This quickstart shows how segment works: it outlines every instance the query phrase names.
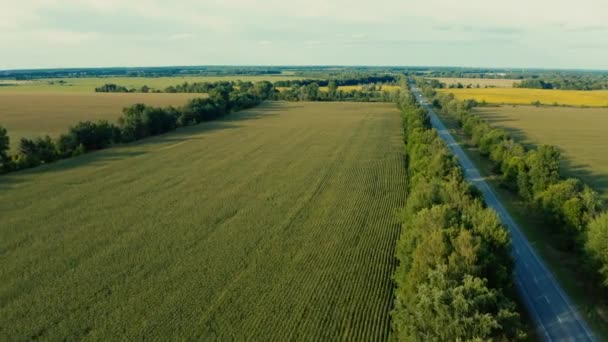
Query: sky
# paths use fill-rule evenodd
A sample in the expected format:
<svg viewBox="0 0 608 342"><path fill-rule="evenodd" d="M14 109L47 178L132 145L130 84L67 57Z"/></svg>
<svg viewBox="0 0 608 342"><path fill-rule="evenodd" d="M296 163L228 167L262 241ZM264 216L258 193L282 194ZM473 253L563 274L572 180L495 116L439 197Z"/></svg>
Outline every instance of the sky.
<svg viewBox="0 0 608 342"><path fill-rule="evenodd" d="M602 0L348 0L29 0L0 0L0 70L29 68L193 65L370 65L547 68L608 69L608 0Z"/></svg>

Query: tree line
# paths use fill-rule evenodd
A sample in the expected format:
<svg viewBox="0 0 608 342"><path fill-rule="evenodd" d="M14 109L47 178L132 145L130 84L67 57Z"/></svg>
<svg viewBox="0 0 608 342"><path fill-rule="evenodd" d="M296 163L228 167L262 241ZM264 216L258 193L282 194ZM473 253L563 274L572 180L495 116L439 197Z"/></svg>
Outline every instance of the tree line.
<svg viewBox="0 0 608 342"><path fill-rule="evenodd" d="M254 85L249 81L239 81L195 82L187 82L162 89L155 89L146 85L138 88L134 87L130 88L112 83L108 83L94 89L97 92L114 92L125 93L129 92L182 93L207 93L216 88L238 88L246 91ZM299 88L316 85L317 87L348 86L366 84L374 84L395 85L397 80L396 76L388 75L382 76L361 76L356 78L338 79L328 79L324 80L320 79L284 80L275 81L273 84L275 88Z"/></svg>
<svg viewBox="0 0 608 342"><path fill-rule="evenodd" d="M493 162L494 169L501 177L501 185L519 196L528 206L531 213L539 213L544 220L546 229L558 242L560 249L574 253L579 256L582 262L581 269L591 280L608 288L608 212L601 213L603 205L597 193L579 179L564 177L560 172L561 154L557 147L548 145L529 148L513 139L505 130L493 127L482 118L470 111L478 104L474 100L459 101L451 94L440 94L427 87L425 93L434 97L433 105L445 114L455 117L472 144L478 147L480 154Z"/></svg>
<svg viewBox="0 0 608 342"><path fill-rule="evenodd" d="M8 172L33 167L78 155L91 151L103 149L116 144L126 143L165 133L175 129L217 119L231 112L253 107L265 100L271 98L273 93L273 88L270 82L263 81L255 84L246 91L236 90L229 87L212 89L207 98L199 98L191 99L182 107L167 107L163 108L150 106L143 104L136 104L123 109L122 115L115 124L104 120L96 121L83 121L69 128L67 132L54 139L49 136L39 137L33 139L21 138L17 153L11 154L9 137L6 129L0 126L0 173Z"/></svg>
<svg viewBox="0 0 608 342"><path fill-rule="evenodd" d="M360 90L348 90L350 91L339 90L340 82L336 80L323 81L315 80L304 80L293 83L288 89L281 91L275 88L284 81L275 82L272 89L271 94L268 98L272 100L295 101L342 101L365 102L395 102L395 92L383 91L382 88L383 84L367 84L362 86ZM174 86L170 86L161 91L149 87L144 85L139 89L126 87L114 84L106 84L95 89L96 92L121 92L128 93L132 92L179 93L209 93L217 89L227 89L230 91L237 89L241 92L248 92L254 88L254 83L247 81L223 81L219 82L196 82L190 83L186 82L182 84ZM328 92L321 91L320 88L324 83L328 88Z"/></svg>
<svg viewBox="0 0 608 342"><path fill-rule="evenodd" d="M582 75L560 75L562 74L553 75L549 74L541 77L533 77L525 78L519 83L515 83L513 87L520 88L549 89L576 90L604 90L608 89L608 75L580 74Z"/></svg>
<svg viewBox="0 0 608 342"><path fill-rule="evenodd" d="M344 101L367 102L395 102L399 95L399 91L383 91L381 85L372 84L363 86L361 90L342 91L338 89L338 82L331 79L328 83L328 92L320 91L320 86L315 82L302 86L297 85L282 92L278 91L271 82L263 81L255 83L249 82L213 82L187 83L169 88L171 92L199 92L209 94L208 98L191 99L185 106L178 108L171 107L161 108L139 104L123 109L123 114L116 124L105 121L83 121L69 128L68 132L55 139L48 136L20 139L18 153L10 154L8 135L4 127L0 131L0 173L28 168L111 146L116 144L125 143L170 131L177 128L215 119L232 111L253 107L265 100L304 101ZM114 84L107 84L95 90L103 92L131 92L135 90ZM151 88L145 87L147 92Z"/></svg>
<svg viewBox="0 0 608 342"><path fill-rule="evenodd" d="M245 82L239 81L235 82L227 81L219 81L217 82L186 82L173 86L169 86L163 89L155 89L146 85L139 87L132 87L130 88L112 83L108 83L95 88L95 92L133 93L147 93L151 92L156 93L208 93L215 89L229 89L231 92L235 87L244 92L248 91L255 86L253 82Z"/></svg>
<svg viewBox="0 0 608 342"><path fill-rule="evenodd" d="M329 81L327 91L321 91L319 84L314 82L303 86L296 85L280 92L276 90L274 100L293 101L341 101L364 102L395 102L399 95L399 91L383 91L381 85L368 85L364 86L359 90L352 90L346 91L338 89L338 84L334 81Z"/></svg>
<svg viewBox="0 0 608 342"><path fill-rule="evenodd" d="M406 205L399 215L402 226L402 232L396 246L396 256L399 262L394 278L396 287L394 308L392 314L393 329L398 340L432 341L485 340L514 340L526 338L514 299L514 263L511 257L511 242L509 234L501 224L496 213L485 206L478 192L465 182L461 169L445 144L431 127L428 113L418 105L410 92L404 88L397 103L403 114L408 191Z"/></svg>
<svg viewBox="0 0 608 342"><path fill-rule="evenodd" d="M338 86L349 86L363 84L379 83L394 84L399 81L400 76L396 75L361 75L345 78L337 78L339 77L324 79L313 79L291 80L279 80L274 82L274 87L284 87L305 86L314 83L322 87L329 86L330 82L334 82Z"/></svg>

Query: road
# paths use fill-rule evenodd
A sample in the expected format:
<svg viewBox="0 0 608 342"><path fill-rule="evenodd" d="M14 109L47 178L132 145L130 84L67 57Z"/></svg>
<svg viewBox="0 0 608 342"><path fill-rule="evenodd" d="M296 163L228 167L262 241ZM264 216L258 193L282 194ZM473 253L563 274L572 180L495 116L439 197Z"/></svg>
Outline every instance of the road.
<svg viewBox="0 0 608 342"><path fill-rule="evenodd" d="M418 101L429 113L432 125L437 130L439 135L446 143L451 151L458 159L467 180L475 185L482 193L488 206L494 209L502 222L511 233L514 259L515 263L516 288L523 302L536 324L537 332L542 339L548 341L595 341L594 336L589 328L551 273L533 249L513 219L497 198L493 191L481 175L479 171L464 152L423 97L419 89L412 85L412 91Z"/></svg>

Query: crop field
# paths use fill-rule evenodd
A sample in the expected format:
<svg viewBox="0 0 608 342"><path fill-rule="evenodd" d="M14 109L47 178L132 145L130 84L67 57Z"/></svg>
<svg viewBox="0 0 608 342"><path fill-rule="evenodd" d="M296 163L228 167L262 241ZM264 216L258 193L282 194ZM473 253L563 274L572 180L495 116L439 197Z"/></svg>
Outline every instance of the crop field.
<svg viewBox="0 0 608 342"><path fill-rule="evenodd" d="M475 110L493 125L507 129L517 138L526 143L533 144L549 144L559 146L564 156L563 168L566 174L581 178L587 182L597 191L608 198L608 155L605 150L608 145L608 108L580 108L517 106L503 106L499 107L482 107Z"/></svg>
<svg viewBox="0 0 608 342"><path fill-rule="evenodd" d="M236 81L238 80L255 82L265 80L272 81L301 79L303 77L283 75L236 75L232 76L183 76L161 77L100 77L78 78L64 78L44 79L28 81L22 81L2 80L0 84L0 94L3 92L13 92L17 91L24 92L94 92L94 89L108 83L112 83L131 88L140 88L145 85L155 89L163 89L169 86L174 86L186 82L190 83L197 82Z"/></svg>
<svg viewBox="0 0 608 342"><path fill-rule="evenodd" d="M608 107L608 90L590 91L560 90L527 89L523 88L479 88L481 89L472 88L470 89L439 89L440 92L450 92L460 99L474 99L479 102L485 101L494 104L514 104L529 105L536 101L540 101L544 105L560 105L577 106L600 107Z"/></svg>
<svg viewBox="0 0 608 342"><path fill-rule="evenodd" d="M73 158L27 171L0 176L0 340L156 339L161 340L387 340L389 332L389 313L393 299L391 278L395 267L394 246L400 230L394 211L404 204L405 190L400 115L393 104L300 102L296 103L268 103L252 110L235 113L226 119L183 129L158 137Z"/></svg>
<svg viewBox="0 0 608 342"><path fill-rule="evenodd" d="M501 88L513 88L513 83L520 83L522 80L514 79L498 79L476 78L441 78L438 77L430 79L435 79L441 82L446 84L447 86L452 85L456 85L460 83L464 86L470 85L473 87L477 87L478 84L480 88L492 87Z"/></svg>
<svg viewBox="0 0 608 342"><path fill-rule="evenodd" d="M202 95L198 94L104 93L78 93L74 94L50 92L36 93L22 92L0 92L0 125L7 129L11 140L12 149L16 149L20 137L33 137L48 134L52 136L56 136L67 131L68 127L80 121L104 119L114 121L120 116L124 107L139 103L143 103L156 106L183 105L191 98Z"/></svg>

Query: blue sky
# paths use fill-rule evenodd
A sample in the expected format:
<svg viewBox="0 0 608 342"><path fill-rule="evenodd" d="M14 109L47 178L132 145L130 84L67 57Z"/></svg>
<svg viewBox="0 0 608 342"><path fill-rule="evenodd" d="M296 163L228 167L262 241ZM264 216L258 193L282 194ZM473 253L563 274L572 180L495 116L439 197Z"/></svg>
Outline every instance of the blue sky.
<svg viewBox="0 0 608 342"><path fill-rule="evenodd" d="M423 0L377 0L373 1L345 0L186 0L163 1L148 0L0 0L0 69L62 67L191 65L426 65L608 69L608 1L604 0Z"/></svg>

